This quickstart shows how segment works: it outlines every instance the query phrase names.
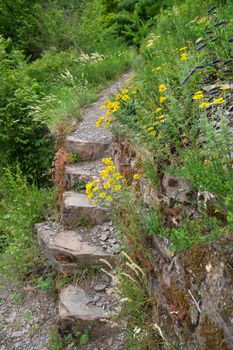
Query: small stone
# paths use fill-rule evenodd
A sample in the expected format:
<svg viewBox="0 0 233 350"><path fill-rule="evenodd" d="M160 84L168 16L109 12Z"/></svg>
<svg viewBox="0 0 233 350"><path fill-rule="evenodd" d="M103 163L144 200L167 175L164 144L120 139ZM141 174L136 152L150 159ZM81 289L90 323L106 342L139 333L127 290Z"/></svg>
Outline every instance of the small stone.
<svg viewBox="0 0 233 350"><path fill-rule="evenodd" d="M114 253L119 253L120 249L120 245L118 244L114 244L112 247Z"/></svg>
<svg viewBox="0 0 233 350"><path fill-rule="evenodd" d="M107 286L106 284L99 284L94 286L94 289L96 292L100 292L105 290Z"/></svg>
<svg viewBox="0 0 233 350"><path fill-rule="evenodd" d="M94 350L100 350L96 347L94 348L92 349Z"/></svg>
<svg viewBox="0 0 233 350"><path fill-rule="evenodd" d="M11 334L11 337L16 338L23 336L26 332L25 328L24 330L20 331L16 331Z"/></svg>
<svg viewBox="0 0 233 350"><path fill-rule="evenodd" d="M96 302L96 306L101 307L103 306L102 302L98 301Z"/></svg>
<svg viewBox="0 0 233 350"><path fill-rule="evenodd" d="M107 241L111 244L115 244L117 242L116 239L110 239Z"/></svg>
<svg viewBox="0 0 233 350"><path fill-rule="evenodd" d="M113 337L110 337L108 340L108 345L111 346L112 345L114 340Z"/></svg>
<svg viewBox="0 0 233 350"><path fill-rule="evenodd" d="M100 240L105 241L108 239L108 235L105 233L104 233L100 236Z"/></svg>

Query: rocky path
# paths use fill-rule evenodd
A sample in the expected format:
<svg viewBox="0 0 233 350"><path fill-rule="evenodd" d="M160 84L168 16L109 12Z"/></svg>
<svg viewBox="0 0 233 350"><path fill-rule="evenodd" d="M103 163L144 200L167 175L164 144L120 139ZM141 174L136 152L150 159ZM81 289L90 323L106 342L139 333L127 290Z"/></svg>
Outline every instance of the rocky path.
<svg viewBox="0 0 233 350"><path fill-rule="evenodd" d="M124 74L118 82L114 83L101 94L98 101L93 103L83 111L83 117L82 121L72 135L67 136L66 143L67 152L78 154L82 161L77 164L67 165L65 169L66 192L64 192L60 216L60 222L47 222L36 225L38 240L48 259L61 274L69 280L70 276L75 283L65 283L58 297L58 305L55 304L53 299L45 293L35 289L25 293L18 306L11 300L14 293L14 287L4 288L1 291L0 318L0 350L38 350L49 349L49 332L55 324L61 335L67 335L72 334L78 339L82 338L83 342L68 345L68 349L113 350L125 349L122 332L112 318L120 310L120 303L115 294L114 290L115 280L110 276L114 276L120 246L117 240L116 231L108 217L107 211L87 201L84 189L85 183L97 177L102 167L101 158L107 156L111 156L111 147L112 137L108 130L96 128L95 123L102 113L99 108L111 95L116 93L124 84L130 74ZM86 278L72 278L84 274ZM105 269L107 273L102 272L101 267Z"/></svg>

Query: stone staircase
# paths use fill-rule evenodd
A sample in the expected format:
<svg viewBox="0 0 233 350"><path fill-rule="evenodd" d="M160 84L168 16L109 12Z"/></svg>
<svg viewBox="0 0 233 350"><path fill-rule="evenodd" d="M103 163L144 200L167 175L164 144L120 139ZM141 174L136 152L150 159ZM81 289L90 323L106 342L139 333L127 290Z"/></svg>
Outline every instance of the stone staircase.
<svg viewBox="0 0 233 350"><path fill-rule="evenodd" d="M103 92L98 102L94 103L84 111L83 119L74 133L66 137L66 152L77 154L82 161L76 164L66 166L64 177L67 191L63 195L59 222L36 224L38 240L48 259L59 272L70 276L87 273L87 278L79 280L74 284L67 284L61 289L59 297L59 304L58 327L61 332L71 332L79 338L87 329L91 340L82 348L93 350L105 350L109 349L118 350L125 349L123 336L119 326L113 320L113 316L119 312L121 306L113 288L117 282L114 276L120 247L117 238L116 231L109 219L107 210L86 200L85 183L97 178L103 165L100 158L111 156L111 145L112 135L106 130L99 130L94 126L101 113L98 107L104 103L111 93L115 94L129 76L125 74L121 79ZM88 276L87 271L96 269L100 272ZM101 266L105 268L106 273L101 270Z"/></svg>

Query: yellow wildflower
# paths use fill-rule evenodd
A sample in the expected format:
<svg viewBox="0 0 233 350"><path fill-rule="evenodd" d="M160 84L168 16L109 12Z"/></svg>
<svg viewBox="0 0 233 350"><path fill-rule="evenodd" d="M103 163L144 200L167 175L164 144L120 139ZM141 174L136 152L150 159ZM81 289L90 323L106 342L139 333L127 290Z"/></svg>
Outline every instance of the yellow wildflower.
<svg viewBox="0 0 233 350"><path fill-rule="evenodd" d="M214 105L219 105L225 102L225 100L221 97L214 99L213 104Z"/></svg>
<svg viewBox="0 0 233 350"><path fill-rule="evenodd" d="M86 201L89 201L91 198L92 200L93 194L94 193L91 193L87 196Z"/></svg>
<svg viewBox="0 0 233 350"><path fill-rule="evenodd" d="M130 99L131 98L127 95L123 95L122 98L123 101L126 101Z"/></svg>
<svg viewBox="0 0 233 350"><path fill-rule="evenodd" d="M122 179L123 177L119 172L117 173L113 173L112 176L118 180Z"/></svg>
<svg viewBox="0 0 233 350"><path fill-rule="evenodd" d="M124 89L123 91L122 89L122 94L125 95L130 91L128 89Z"/></svg>
<svg viewBox="0 0 233 350"><path fill-rule="evenodd" d="M163 109L159 107L160 108L156 108L155 111L157 113L158 113Z"/></svg>
<svg viewBox="0 0 233 350"><path fill-rule="evenodd" d="M133 178L135 181L139 180L140 176L139 178L139 174L135 173L137 174L134 174Z"/></svg>
<svg viewBox="0 0 233 350"><path fill-rule="evenodd" d="M157 135L155 131L151 131L153 132L150 132L150 134L153 138L154 137Z"/></svg>
<svg viewBox="0 0 233 350"><path fill-rule="evenodd" d="M93 188L93 192L97 192L99 189L99 187L97 186Z"/></svg>
<svg viewBox="0 0 233 350"><path fill-rule="evenodd" d="M229 85L223 85L225 86L221 86L220 89L220 90L224 91L229 89L230 88Z"/></svg>
<svg viewBox="0 0 233 350"><path fill-rule="evenodd" d="M117 191L121 190L122 186L120 185L116 185L115 187L114 185L114 190Z"/></svg>
<svg viewBox="0 0 233 350"><path fill-rule="evenodd" d="M95 199L93 202L94 205L97 205L98 203L97 199L96 201Z"/></svg>
<svg viewBox="0 0 233 350"><path fill-rule="evenodd" d="M203 98L204 96L203 92L202 91L198 91L194 94L193 98L194 100L198 100Z"/></svg>
<svg viewBox="0 0 233 350"><path fill-rule="evenodd" d="M107 202L108 201L111 201L112 199L112 197L110 195L106 197Z"/></svg>
<svg viewBox="0 0 233 350"><path fill-rule="evenodd" d="M115 171L116 170L116 166L112 165L109 165L106 169L106 171L111 172Z"/></svg>
<svg viewBox="0 0 233 350"><path fill-rule="evenodd" d="M183 61L187 60L188 58L188 54L185 52L181 54L180 60Z"/></svg>
<svg viewBox="0 0 233 350"><path fill-rule="evenodd" d="M108 171L104 170L103 169L100 173L100 174L102 178L102 179L106 179L108 177L109 173Z"/></svg>
<svg viewBox="0 0 233 350"><path fill-rule="evenodd" d="M167 98L163 96L162 95L159 99L160 103L161 103L165 102Z"/></svg>
<svg viewBox="0 0 233 350"><path fill-rule="evenodd" d="M166 91L167 88L166 87L164 84L160 84L159 87L159 92L163 92Z"/></svg>
<svg viewBox="0 0 233 350"><path fill-rule="evenodd" d="M186 46L181 48L180 47L179 51L184 51L189 47Z"/></svg>
<svg viewBox="0 0 233 350"><path fill-rule="evenodd" d="M161 70L163 68L160 66L153 68L152 71L153 72Z"/></svg>
<svg viewBox="0 0 233 350"><path fill-rule="evenodd" d="M101 110L105 109L107 107L104 105L102 105L98 108Z"/></svg>
<svg viewBox="0 0 233 350"><path fill-rule="evenodd" d="M107 118L106 121L107 123L111 124L113 121L113 119L111 118Z"/></svg>
<svg viewBox="0 0 233 350"><path fill-rule="evenodd" d="M106 189L109 189L110 187L110 183L108 182L106 182L103 187Z"/></svg>
<svg viewBox="0 0 233 350"><path fill-rule="evenodd" d="M108 110L105 115L107 116L105 117L109 117L111 113L111 112L112 111Z"/></svg>
<svg viewBox="0 0 233 350"><path fill-rule="evenodd" d="M161 120L167 117L165 115L161 115L155 118Z"/></svg>
<svg viewBox="0 0 233 350"><path fill-rule="evenodd" d="M99 195L100 198L105 198L106 195L105 192L101 192Z"/></svg>
<svg viewBox="0 0 233 350"><path fill-rule="evenodd" d="M113 161L112 158L103 158L102 161L103 164L108 165L113 165Z"/></svg>
<svg viewBox="0 0 233 350"><path fill-rule="evenodd" d="M119 92L116 96L116 100L120 100L122 98L122 94L120 93Z"/></svg>
<svg viewBox="0 0 233 350"><path fill-rule="evenodd" d="M99 117L96 123L96 127L98 127L103 123L104 119L104 117L102 116L100 117Z"/></svg>
<svg viewBox="0 0 233 350"><path fill-rule="evenodd" d="M203 101L199 106L201 108L208 108L211 104L208 102Z"/></svg>
<svg viewBox="0 0 233 350"><path fill-rule="evenodd" d="M152 127L150 127L146 129L149 131L149 132L154 130L154 128Z"/></svg>

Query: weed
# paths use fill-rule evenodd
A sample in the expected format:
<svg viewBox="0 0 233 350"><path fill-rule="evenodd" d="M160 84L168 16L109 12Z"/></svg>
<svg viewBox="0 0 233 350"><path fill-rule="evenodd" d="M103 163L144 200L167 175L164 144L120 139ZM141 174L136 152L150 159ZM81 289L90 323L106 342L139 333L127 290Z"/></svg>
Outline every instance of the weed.
<svg viewBox="0 0 233 350"><path fill-rule="evenodd" d="M69 153L68 159L68 163L71 164L80 163L82 160L81 156L79 154L75 153Z"/></svg>
<svg viewBox="0 0 233 350"><path fill-rule="evenodd" d="M22 302L22 293L20 292L16 292L12 294L11 294L10 298L14 303L19 304Z"/></svg>
<svg viewBox="0 0 233 350"><path fill-rule="evenodd" d="M78 227L86 227L86 228L91 226L91 223L89 218L84 216L82 216L76 221L75 226Z"/></svg>
<svg viewBox="0 0 233 350"><path fill-rule="evenodd" d="M77 192L84 191L86 187L86 182L82 181L84 180L79 179L75 181L72 186L72 190L77 191Z"/></svg>
<svg viewBox="0 0 233 350"><path fill-rule="evenodd" d="M23 313L23 317L28 321L30 321L32 318L32 313L28 310L24 310Z"/></svg>
<svg viewBox="0 0 233 350"><path fill-rule="evenodd" d="M47 291L46 292L54 288L54 283L52 278L50 277L49 277L45 279L41 278L38 278L36 282L37 287L43 291Z"/></svg>

